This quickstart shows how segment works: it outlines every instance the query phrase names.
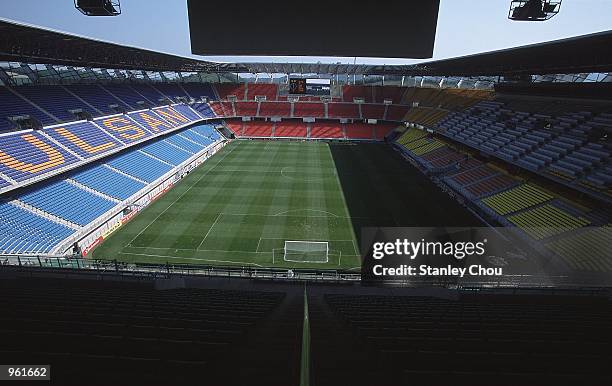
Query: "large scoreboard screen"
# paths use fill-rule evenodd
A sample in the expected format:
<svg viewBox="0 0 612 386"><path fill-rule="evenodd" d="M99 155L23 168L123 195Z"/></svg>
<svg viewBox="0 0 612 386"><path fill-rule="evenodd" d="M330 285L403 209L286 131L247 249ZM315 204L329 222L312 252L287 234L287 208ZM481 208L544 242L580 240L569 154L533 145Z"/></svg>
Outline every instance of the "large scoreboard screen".
<svg viewBox="0 0 612 386"><path fill-rule="evenodd" d="M289 93L292 94L306 94L306 79L300 78L291 78L289 82Z"/></svg>
<svg viewBox="0 0 612 386"><path fill-rule="evenodd" d="M331 84L329 79L319 79L297 78L289 78L289 94L298 95L305 95L303 94L312 95L330 95L330 84Z"/></svg>

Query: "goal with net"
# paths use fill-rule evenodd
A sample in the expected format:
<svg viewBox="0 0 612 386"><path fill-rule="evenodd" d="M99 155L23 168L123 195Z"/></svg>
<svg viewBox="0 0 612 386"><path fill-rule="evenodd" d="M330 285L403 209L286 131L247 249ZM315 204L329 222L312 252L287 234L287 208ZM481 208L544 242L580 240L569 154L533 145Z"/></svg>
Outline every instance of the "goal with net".
<svg viewBox="0 0 612 386"><path fill-rule="evenodd" d="M327 263L329 260L329 247L328 242L312 241L285 241L284 250L284 260L290 262L319 263Z"/></svg>

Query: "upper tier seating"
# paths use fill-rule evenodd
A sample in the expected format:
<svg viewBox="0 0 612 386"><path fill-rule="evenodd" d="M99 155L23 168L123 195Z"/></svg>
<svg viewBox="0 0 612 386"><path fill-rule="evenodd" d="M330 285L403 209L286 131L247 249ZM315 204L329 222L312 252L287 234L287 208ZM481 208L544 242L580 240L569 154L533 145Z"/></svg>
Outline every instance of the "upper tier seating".
<svg viewBox="0 0 612 386"><path fill-rule="evenodd" d="M175 102L177 101L177 97L189 98L189 97L184 90L180 84L176 83L156 83L152 85L162 94L170 99Z"/></svg>
<svg viewBox="0 0 612 386"><path fill-rule="evenodd" d="M342 88L343 101L352 103L354 100L354 98L363 98L366 103L373 103L373 92L371 86L344 85Z"/></svg>
<svg viewBox="0 0 612 386"><path fill-rule="evenodd" d="M286 102L261 102L260 105L259 113L258 115L262 117L290 117L291 111L291 104Z"/></svg>
<svg viewBox="0 0 612 386"><path fill-rule="evenodd" d="M328 103L328 118L360 118L359 105L351 103Z"/></svg>
<svg viewBox="0 0 612 386"><path fill-rule="evenodd" d="M192 105L192 109L193 108L201 115L205 118L214 118L217 116L216 115L214 111L209 104L201 103L197 103Z"/></svg>
<svg viewBox="0 0 612 386"><path fill-rule="evenodd" d="M594 142L605 132L612 133L612 121L608 122L606 113L595 114L587 111L564 112L557 107L557 116L511 110L503 101L484 101L462 112L453 112L437 123L439 132L448 137L527 169L566 183L578 182L588 189L605 191L612 186L612 148L607 142ZM600 133L593 132L595 126Z"/></svg>
<svg viewBox="0 0 612 386"><path fill-rule="evenodd" d="M150 85L141 85L141 88L133 88L137 85L109 84L99 85L99 86L119 99L121 102L129 107L127 110L136 110L154 106L160 104L159 99L163 97L157 93L153 99L151 99L141 94L139 90L152 94L151 87Z"/></svg>
<svg viewBox="0 0 612 386"><path fill-rule="evenodd" d="M66 88L70 91L101 112L101 114L93 114L94 116L99 115L108 115L117 113L117 110L110 107L112 105L116 105L121 109L127 111L131 107L122 102L116 97L104 89L96 85L67 85Z"/></svg>
<svg viewBox="0 0 612 386"><path fill-rule="evenodd" d="M257 102L239 102L235 104L236 114L238 116L254 117L257 116L258 104Z"/></svg>
<svg viewBox="0 0 612 386"><path fill-rule="evenodd" d="M130 90L134 92L135 100L142 100L148 102L154 106L157 105L162 104L161 100L167 100L166 96L162 95L158 90L151 85L146 83L144 84L131 84L126 87ZM129 99L132 99L131 95Z"/></svg>
<svg viewBox="0 0 612 386"><path fill-rule="evenodd" d="M247 83L247 100L255 100L255 96L265 96L267 101L277 101L278 85L276 84L267 84L251 83Z"/></svg>
<svg viewBox="0 0 612 386"><path fill-rule="evenodd" d="M48 253L59 242L65 239L76 231L66 226L56 223L13 204L8 202L0 202L0 251L7 254L25 254Z"/></svg>
<svg viewBox="0 0 612 386"><path fill-rule="evenodd" d="M191 97L199 101L202 97L206 97L209 101L217 99L211 84L207 84L199 83L192 82L190 83L182 83L181 86L187 93Z"/></svg>
<svg viewBox="0 0 612 386"><path fill-rule="evenodd" d="M246 88L245 84L219 84L215 86L218 92L219 96L221 100L227 100L230 95L236 96L237 100L240 101L245 100L246 96Z"/></svg>
<svg viewBox="0 0 612 386"><path fill-rule="evenodd" d="M83 226L93 221L114 207L116 203L84 190L65 181L56 181L35 189L19 196L19 200L51 214L76 224Z"/></svg>
<svg viewBox="0 0 612 386"><path fill-rule="evenodd" d="M363 104L361 105L362 119L375 119L380 120L384 119L385 115L386 105Z"/></svg>
<svg viewBox="0 0 612 386"><path fill-rule="evenodd" d="M322 103L316 103L313 102L309 103L295 103L294 108L293 117L311 117L324 118L325 113L324 104Z"/></svg>
<svg viewBox="0 0 612 386"><path fill-rule="evenodd" d="M387 107L387 111L386 120L397 121L402 121L410 109L410 107L408 106L396 105L390 105Z"/></svg>
<svg viewBox="0 0 612 386"><path fill-rule="evenodd" d="M23 86L14 89L20 94L61 121L68 121L75 120L76 116L68 110L80 109L93 115L100 115L97 111L74 96L60 86Z"/></svg>
<svg viewBox="0 0 612 386"><path fill-rule="evenodd" d="M15 126L12 122L8 120L8 117L23 116L30 116L38 120L44 125L49 125L55 123L57 123L55 119L33 105L15 94L5 87L0 87L0 132L14 128Z"/></svg>

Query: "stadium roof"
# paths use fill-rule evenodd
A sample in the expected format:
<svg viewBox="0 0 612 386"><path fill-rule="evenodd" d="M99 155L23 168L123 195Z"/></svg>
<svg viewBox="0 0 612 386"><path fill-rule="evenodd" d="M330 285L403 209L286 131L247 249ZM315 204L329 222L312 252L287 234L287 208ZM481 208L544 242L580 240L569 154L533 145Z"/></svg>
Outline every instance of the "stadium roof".
<svg viewBox="0 0 612 386"><path fill-rule="evenodd" d="M106 42L0 19L0 61L116 69L158 71L202 72L215 73L221 72L246 73L382 75L429 76L467 76L527 74L531 75L569 73L612 72L612 31L598 33L544 43L444 60L423 62L415 65L379 65L304 63L217 63Z"/></svg>
<svg viewBox="0 0 612 386"><path fill-rule="evenodd" d="M85 66L97 68L110 68L157 71L218 71L223 64L205 61L168 54L140 48L125 46L70 34L0 19L0 61L65 65L70 66Z"/></svg>

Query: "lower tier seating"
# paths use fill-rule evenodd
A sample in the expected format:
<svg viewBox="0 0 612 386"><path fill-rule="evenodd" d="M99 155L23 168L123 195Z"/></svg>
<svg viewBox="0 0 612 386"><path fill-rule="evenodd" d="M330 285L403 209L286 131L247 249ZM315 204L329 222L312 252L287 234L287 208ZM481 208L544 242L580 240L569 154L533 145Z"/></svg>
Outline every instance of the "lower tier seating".
<svg viewBox="0 0 612 386"><path fill-rule="evenodd" d="M75 230L35 214L12 203L4 201L0 203L0 252L7 254L29 254L46 253L50 252L51 248L64 239L70 236Z"/></svg>
<svg viewBox="0 0 612 386"><path fill-rule="evenodd" d="M520 228L535 239L544 239L562 233L575 230L575 229L589 225L590 221L581 217L576 217L550 204L547 204L542 206L519 213L508 217L508 220Z"/></svg>
<svg viewBox="0 0 612 386"><path fill-rule="evenodd" d="M344 134L343 129L341 124L337 123L315 123L311 125L310 138L344 138Z"/></svg>
<svg viewBox="0 0 612 386"><path fill-rule="evenodd" d="M33 191L19 196L19 200L35 207L45 212L82 226L86 225L113 208L117 204L114 202L82 189L65 181L57 181L40 187Z"/></svg>
<svg viewBox="0 0 612 386"><path fill-rule="evenodd" d="M15 195L12 202L3 201L0 205L2 209L0 220L3 224L13 224L12 228L6 228L6 238L0 237L0 253L46 253L77 230L67 226L71 224L76 228L88 225L118 205L120 201L126 200L145 188L147 184L156 180L221 138L212 125L198 125L153 141L140 147L129 149L122 153L92 164L87 165L74 172L70 172L58 179L32 186L26 192ZM32 213L24 208L28 205L33 206ZM60 225L63 220L67 225ZM20 223L24 226L13 226ZM4 233L0 227L0 235Z"/></svg>
<svg viewBox="0 0 612 386"><path fill-rule="evenodd" d="M546 246L558 256L572 269L583 271L603 272L612 273L612 262L609 256L612 249L612 224L608 224L600 227L588 227L584 229L549 242Z"/></svg>
<svg viewBox="0 0 612 386"><path fill-rule="evenodd" d="M486 198L482 200L485 204L497 213L501 215L505 215L537 205L550 200L554 197L535 185L530 183L526 183L510 190Z"/></svg>

